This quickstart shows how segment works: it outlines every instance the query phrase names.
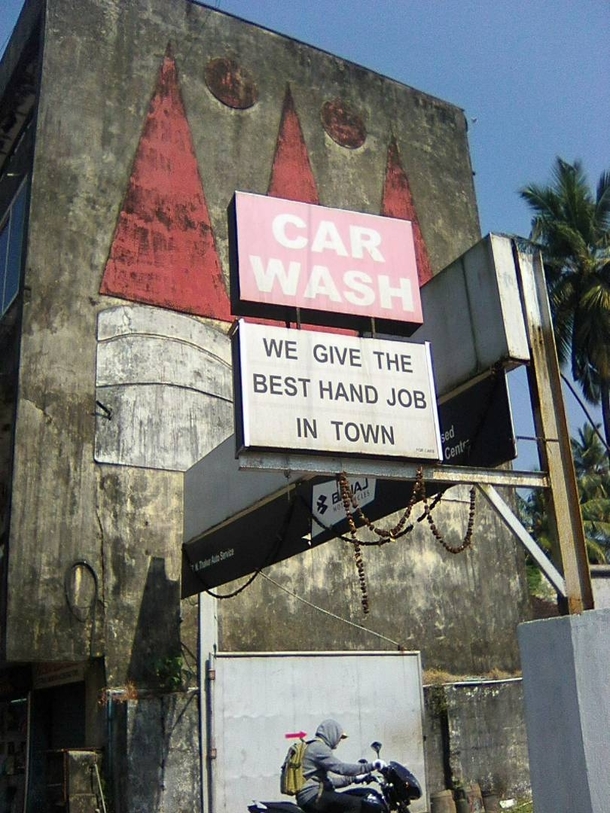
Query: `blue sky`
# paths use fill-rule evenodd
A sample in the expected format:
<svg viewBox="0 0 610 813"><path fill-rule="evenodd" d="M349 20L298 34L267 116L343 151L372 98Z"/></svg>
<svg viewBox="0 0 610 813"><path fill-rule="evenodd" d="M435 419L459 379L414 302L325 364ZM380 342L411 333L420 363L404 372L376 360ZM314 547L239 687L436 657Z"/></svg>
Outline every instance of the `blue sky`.
<svg viewBox="0 0 610 813"><path fill-rule="evenodd" d="M610 2L604 0L381 0L210 0L209 5L315 46L462 107L469 121L469 138L483 235L491 231L528 235L531 216L516 191L529 182L546 183L557 154L569 161L581 159L593 187L602 171L610 168ZM0 0L0 49L4 44L23 4L22 0ZM514 405L518 434L532 433L523 414L524 385L517 381L511 388L515 394ZM583 424L584 416L570 395L565 396L573 428Z"/></svg>

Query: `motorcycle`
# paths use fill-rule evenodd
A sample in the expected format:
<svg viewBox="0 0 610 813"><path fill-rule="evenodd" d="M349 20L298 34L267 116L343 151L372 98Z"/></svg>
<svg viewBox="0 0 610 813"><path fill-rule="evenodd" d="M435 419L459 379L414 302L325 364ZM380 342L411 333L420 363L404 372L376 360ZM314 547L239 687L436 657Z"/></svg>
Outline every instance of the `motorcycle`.
<svg viewBox="0 0 610 813"><path fill-rule="evenodd" d="M422 797L422 790L418 781L408 768L397 762L390 761L387 766L374 774L368 774L361 782L369 787L356 787L340 792L362 798L362 813L408 813L411 802ZM248 807L249 813L302 813L301 808L296 804L288 801L272 802L253 801ZM380 742L372 742L371 747L376 753L378 758L382 747ZM370 787L373 782L377 784L378 789Z"/></svg>

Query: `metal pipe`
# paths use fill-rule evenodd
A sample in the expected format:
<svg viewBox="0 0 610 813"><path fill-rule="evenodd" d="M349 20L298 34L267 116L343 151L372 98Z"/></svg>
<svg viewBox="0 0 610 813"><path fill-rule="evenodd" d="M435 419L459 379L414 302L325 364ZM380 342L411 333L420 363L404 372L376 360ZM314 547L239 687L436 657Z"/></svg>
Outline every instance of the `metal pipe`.
<svg viewBox="0 0 610 813"><path fill-rule="evenodd" d="M199 636L198 659L199 709L200 712L199 741L200 774L201 792L201 813L213 813L214 805L213 770L212 757L214 752L213 707L213 681L214 657L217 650L217 626L216 599L202 592L199 596L198 614Z"/></svg>

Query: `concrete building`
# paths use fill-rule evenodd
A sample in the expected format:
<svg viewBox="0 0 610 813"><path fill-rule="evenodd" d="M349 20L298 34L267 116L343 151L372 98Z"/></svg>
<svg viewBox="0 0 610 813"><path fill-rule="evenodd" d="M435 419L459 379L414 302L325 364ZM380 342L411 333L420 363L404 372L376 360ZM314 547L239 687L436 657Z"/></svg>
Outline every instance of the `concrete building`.
<svg viewBox="0 0 610 813"><path fill-rule="evenodd" d="M233 432L227 208L236 189L413 221L421 284L480 239L464 113L459 108L326 53L188 0L28 0L0 65L0 275L2 279L0 427L1 608L0 757L7 757L0 783L0 810L45 810L79 796L86 811L102 783L118 811L195 809L201 797L199 706L197 696L198 596L181 600L184 473ZM217 602L217 629L204 631L225 651L387 649L395 645L423 651L424 666L462 674L518 669L515 627L528 613L522 554L488 509L477 508L473 549L452 557L420 522L405 542L365 552L370 612L363 623L358 578L350 546L339 539L275 566L233 598ZM450 547L457 547L468 522L468 496L453 489L436 515ZM276 587L276 582L307 599L307 606ZM215 590L220 595L235 592L244 581Z"/></svg>

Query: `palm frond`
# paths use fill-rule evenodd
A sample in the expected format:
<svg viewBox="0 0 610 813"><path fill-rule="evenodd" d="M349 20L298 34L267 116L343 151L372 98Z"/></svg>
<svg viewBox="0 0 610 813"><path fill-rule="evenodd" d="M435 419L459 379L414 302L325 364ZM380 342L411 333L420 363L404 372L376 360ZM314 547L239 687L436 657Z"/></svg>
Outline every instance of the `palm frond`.
<svg viewBox="0 0 610 813"><path fill-rule="evenodd" d="M533 212L530 239L541 247L559 360L563 364L569 361L572 374L588 403L599 404L604 394L610 391L610 170L601 174L595 193L590 188L581 160L570 163L558 156L551 169L550 185L529 184L518 192ZM604 420L606 434L610 434L610 421Z"/></svg>

